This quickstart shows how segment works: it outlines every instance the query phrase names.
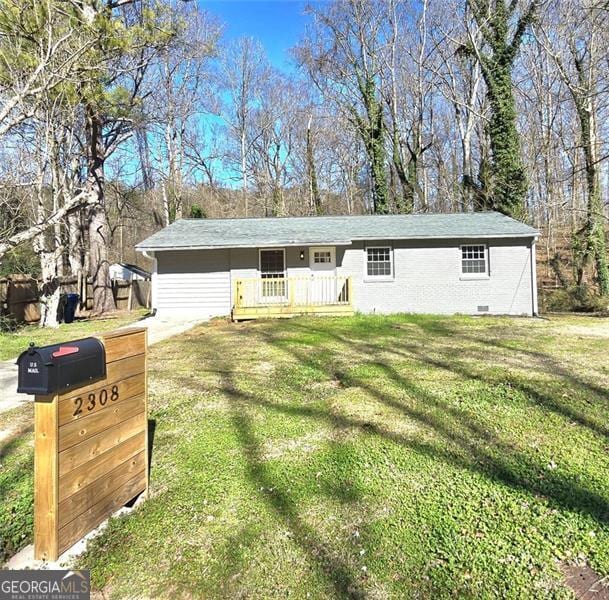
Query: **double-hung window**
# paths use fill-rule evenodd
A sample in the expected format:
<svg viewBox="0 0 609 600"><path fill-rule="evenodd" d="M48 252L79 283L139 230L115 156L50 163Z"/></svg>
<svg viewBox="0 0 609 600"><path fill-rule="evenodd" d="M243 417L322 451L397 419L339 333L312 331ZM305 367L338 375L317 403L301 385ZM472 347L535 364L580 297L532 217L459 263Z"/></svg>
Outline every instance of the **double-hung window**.
<svg viewBox="0 0 609 600"><path fill-rule="evenodd" d="M463 276L488 276L488 251L486 245L463 245L461 248L461 272Z"/></svg>
<svg viewBox="0 0 609 600"><path fill-rule="evenodd" d="M380 246L376 247L366 247L366 276L370 278L391 278L393 275L392 250L390 246Z"/></svg>

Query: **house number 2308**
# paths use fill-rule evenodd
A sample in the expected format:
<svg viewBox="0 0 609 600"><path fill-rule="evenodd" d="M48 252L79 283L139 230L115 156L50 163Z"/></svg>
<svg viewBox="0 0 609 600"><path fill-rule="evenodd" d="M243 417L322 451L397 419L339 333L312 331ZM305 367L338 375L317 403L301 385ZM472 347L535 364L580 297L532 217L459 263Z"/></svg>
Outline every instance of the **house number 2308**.
<svg viewBox="0 0 609 600"><path fill-rule="evenodd" d="M88 394L85 405L85 399L82 397L78 397L74 399L75 410L72 416L80 416L83 412L83 406L88 411L93 411L98 401L102 407L107 404L108 400L115 401L119 399L118 385L113 385L109 393L107 389L102 389L99 393L99 397L97 397L95 393Z"/></svg>

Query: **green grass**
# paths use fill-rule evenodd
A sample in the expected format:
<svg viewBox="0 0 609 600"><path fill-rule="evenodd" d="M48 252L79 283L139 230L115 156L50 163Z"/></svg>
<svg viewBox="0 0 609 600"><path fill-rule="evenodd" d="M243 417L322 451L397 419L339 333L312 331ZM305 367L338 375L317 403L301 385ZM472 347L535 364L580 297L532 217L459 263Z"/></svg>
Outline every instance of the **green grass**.
<svg viewBox="0 0 609 600"><path fill-rule="evenodd" d="M57 328L41 328L36 325L24 326L14 333L0 332L0 360L8 360L16 357L29 346L32 341L39 346L56 343L97 334L114 329L138 320L148 312L145 308L137 311L118 313L113 317L85 320L77 320L70 324L62 324Z"/></svg>
<svg viewBox="0 0 609 600"><path fill-rule="evenodd" d="M92 570L93 584L111 597L293 597L452 598L456 597L571 598L561 578L560 563L587 562L602 575L609 575L609 454L608 450L606 338L581 334L606 321L564 318L548 321L397 316L277 321L242 324L211 324L153 348L150 363L151 418L155 421L151 498L128 517L112 520L109 529L92 544L79 564Z"/></svg>
<svg viewBox="0 0 609 600"><path fill-rule="evenodd" d="M0 433L10 430L12 434L0 436L0 564L33 540L33 513L32 509L33 497L33 408L31 404L26 407L11 410L0 414Z"/></svg>
<svg viewBox="0 0 609 600"><path fill-rule="evenodd" d="M448 318L417 316L299 319L242 324L210 323L150 349L150 417L154 422L150 499L126 517L112 519L107 530L91 544L79 565L91 569L93 583L106 597L203 598L332 598L341 597L400 598L571 598L560 571L562 563L588 563L601 575L609 575L609 455L607 338L594 335L598 327L607 329L607 320L563 318L552 320Z"/></svg>

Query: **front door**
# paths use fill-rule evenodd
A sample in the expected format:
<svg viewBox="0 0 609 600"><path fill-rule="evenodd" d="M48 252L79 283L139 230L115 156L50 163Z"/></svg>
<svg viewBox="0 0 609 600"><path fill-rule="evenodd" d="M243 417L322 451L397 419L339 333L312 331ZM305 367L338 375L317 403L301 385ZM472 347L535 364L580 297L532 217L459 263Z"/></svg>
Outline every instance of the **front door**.
<svg viewBox="0 0 609 600"><path fill-rule="evenodd" d="M336 302L337 293L336 268L336 251L335 247L310 247L310 254L311 284L310 294L310 298L313 304L332 304Z"/></svg>
<svg viewBox="0 0 609 600"><path fill-rule="evenodd" d="M284 302L286 298L285 263L285 253L284 249L266 249L260 251L260 268L261 280L260 295L262 303L275 303Z"/></svg>

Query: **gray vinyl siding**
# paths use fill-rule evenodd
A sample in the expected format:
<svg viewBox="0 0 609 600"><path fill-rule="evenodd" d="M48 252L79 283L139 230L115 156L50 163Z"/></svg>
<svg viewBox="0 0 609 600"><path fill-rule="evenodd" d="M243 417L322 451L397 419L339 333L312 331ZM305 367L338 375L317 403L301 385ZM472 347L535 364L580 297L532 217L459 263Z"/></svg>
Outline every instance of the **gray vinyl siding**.
<svg viewBox="0 0 609 600"><path fill-rule="evenodd" d="M210 317L230 314L231 306L230 252L227 248L220 250L172 251L157 252L157 271L154 278L155 290L155 307L160 315L178 314L182 316Z"/></svg>
<svg viewBox="0 0 609 600"><path fill-rule="evenodd" d="M489 314L531 315L534 309L535 286L531 266L531 246L533 239L514 239L486 240L382 241L355 242L350 246L336 246L337 274L353 277L355 310L364 313L391 313L402 312L448 314L479 314L478 306L488 306ZM234 279L259 276L259 251L256 247L216 250L161 251L156 253L157 271L153 278L155 308L162 314L176 313L203 316L222 316L230 314ZM488 248L490 278L464 279L461 274L461 257L460 244L486 244ZM387 282L366 277L366 246L390 245L393 253L393 275ZM309 248L287 247L285 251L287 276L305 276L309 274ZM304 251L304 259L300 259L300 251Z"/></svg>

